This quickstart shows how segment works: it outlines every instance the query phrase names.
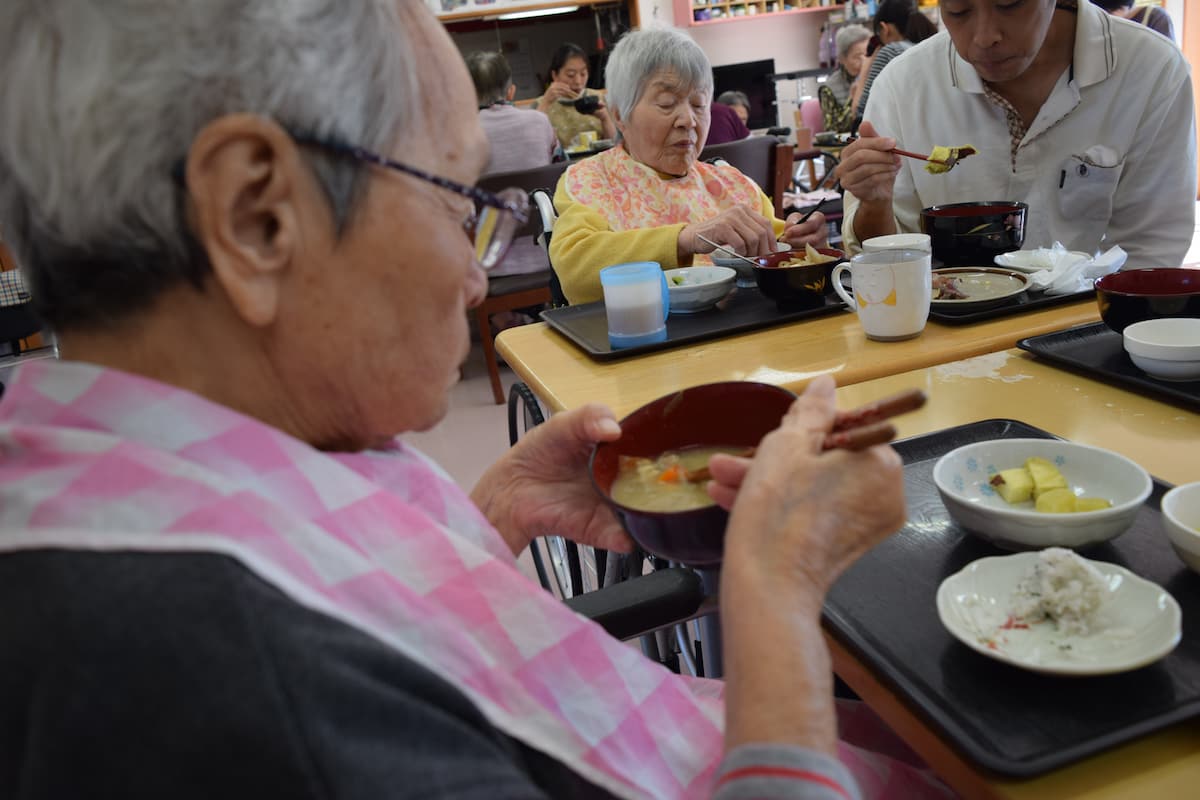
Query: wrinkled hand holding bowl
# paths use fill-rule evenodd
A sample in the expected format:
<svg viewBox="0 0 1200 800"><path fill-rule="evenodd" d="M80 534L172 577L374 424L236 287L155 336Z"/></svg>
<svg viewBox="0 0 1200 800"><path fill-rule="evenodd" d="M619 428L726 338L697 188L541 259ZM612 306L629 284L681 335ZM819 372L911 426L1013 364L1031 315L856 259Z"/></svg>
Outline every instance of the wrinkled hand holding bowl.
<svg viewBox="0 0 1200 800"><path fill-rule="evenodd" d="M1046 439L1005 439L971 443L947 453L934 465L933 480L950 517L967 530L1005 549L1020 550L1055 546L1077 548L1110 540L1128 530L1151 491L1152 480L1144 468L1117 453L1079 443ZM1010 505L995 492L988 480L1002 470L1024 466L1026 459L1037 455L1057 465L1076 495L1109 499L1111 508L1085 512L1054 514L1035 511L1032 501Z"/></svg>
<svg viewBox="0 0 1200 800"><path fill-rule="evenodd" d="M715 504L697 509L672 512L643 511L625 506L611 499L610 490L617 475L619 455L654 458L666 451L698 445L752 447L777 426L795 399L795 394L773 385L751 382L726 382L690 387L655 400L621 419L622 437L615 442L598 444L590 461L592 481L598 492L615 510L630 535L642 548L661 557L697 568L718 566L722 558L728 512Z"/></svg>
<svg viewBox="0 0 1200 800"><path fill-rule="evenodd" d="M1134 323L1125 328L1123 334L1124 348L1136 366L1153 377L1168 381L1200 381L1200 318L1161 318Z"/></svg>
<svg viewBox="0 0 1200 800"><path fill-rule="evenodd" d="M671 313L693 313L711 308L734 288L736 274L733 269L719 266L700 266L674 269L665 271L669 292Z"/></svg>
<svg viewBox="0 0 1200 800"><path fill-rule="evenodd" d="M925 208L921 213L922 231L930 236L933 257L947 267L984 265L994 263L995 256L1020 249L1024 241L1026 216L1029 207L1024 203L1005 201L990 201L942 205Z"/></svg>
<svg viewBox="0 0 1200 800"><path fill-rule="evenodd" d="M727 255L718 250L713 252L710 257L714 265L735 269L737 276L736 283L738 287L747 288L757 286L753 265L741 259ZM776 253L789 253L792 249L791 245L785 242L776 242Z"/></svg>
<svg viewBox="0 0 1200 800"><path fill-rule="evenodd" d="M1165 493L1160 503L1167 535L1175 552L1193 571L1200 573L1200 481L1177 486Z"/></svg>
<svg viewBox="0 0 1200 800"><path fill-rule="evenodd" d="M834 268L845 260L844 252L831 248L817 248L818 252L833 259L821 264L798 266L779 266L793 258L801 258L800 250L794 253L778 253L756 259L757 264L753 269L759 290L767 297L773 299L781 310L792 309L817 308L825 304L825 295L832 293L832 275Z"/></svg>
<svg viewBox="0 0 1200 800"><path fill-rule="evenodd" d="M1039 560L1039 554L1031 552L979 559L943 581L935 597L939 618L948 631L967 647L990 658L1039 673L1070 676L1117 674L1150 664L1169 654L1180 642L1182 613L1178 602L1163 588L1136 575L1124 567L1100 561L1089 561L1105 578L1104 600L1095 613L1097 629L1085 634L1059 632L1051 621L1021 627L1010 624L1013 596L1018 585Z"/></svg>
<svg viewBox="0 0 1200 800"><path fill-rule="evenodd" d="M1101 318L1109 328L1119 333L1133 323L1156 318L1200 318L1200 270L1181 268L1155 268L1151 269L1132 269L1103 276L1094 283Z"/></svg>

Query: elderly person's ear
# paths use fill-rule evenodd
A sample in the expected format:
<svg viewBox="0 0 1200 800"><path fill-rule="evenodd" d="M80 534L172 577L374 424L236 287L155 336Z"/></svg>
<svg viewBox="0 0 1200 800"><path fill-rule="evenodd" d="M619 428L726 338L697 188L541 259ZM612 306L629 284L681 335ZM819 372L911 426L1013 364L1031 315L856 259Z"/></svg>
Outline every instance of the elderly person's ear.
<svg viewBox="0 0 1200 800"><path fill-rule="evenodd" d="M236 114L219 118L205 126L196 136L188 154L186 172L189 200L189 219L195 236L206 251L217 285L223 289L235 311L251 326L267 326L275 319L283 282L298 250L302 204L316 186L300 186L308 177L295 142L276 122L258 115Z"/></svg>

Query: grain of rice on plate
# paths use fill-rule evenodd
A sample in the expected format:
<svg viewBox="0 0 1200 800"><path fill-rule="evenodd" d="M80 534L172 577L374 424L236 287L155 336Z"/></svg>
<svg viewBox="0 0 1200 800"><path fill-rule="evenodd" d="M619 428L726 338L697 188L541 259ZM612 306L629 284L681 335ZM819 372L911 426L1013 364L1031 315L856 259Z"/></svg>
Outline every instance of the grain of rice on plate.
<svg viewBox="0 0 1200 800"><path fill-rule="evenodd" d="M1031 623L1047 620L1054 622L1058 631L1066 635L1086 635L1092 632L1091 626L1096 612L1100 607L1107 593L1107 580L1095 567L1072 551L1064 548L1049 548L1039 552L1039 559L1019 583L1013 597L1013 615Z"/></svg>

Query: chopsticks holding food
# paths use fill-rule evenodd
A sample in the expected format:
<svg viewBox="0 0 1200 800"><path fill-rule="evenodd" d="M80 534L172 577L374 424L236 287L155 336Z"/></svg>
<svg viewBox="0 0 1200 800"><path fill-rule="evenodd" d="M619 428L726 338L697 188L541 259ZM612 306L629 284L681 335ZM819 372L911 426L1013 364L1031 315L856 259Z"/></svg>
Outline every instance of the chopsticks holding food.
<svg viewBox="0 0 1200 800"><path fill-rule="evenodd" d="M849 411L838 413L832 429L823 442L823 449L861 450L893 440L897 432L895 426L886 420L919 409L927 402L927 395L921 389L909 389ZM697 469L685 471L684 476L690 482L711 480L711 474L707 465ZM747 457L754 456L755 448L750 448L736 455Z"/></svg>

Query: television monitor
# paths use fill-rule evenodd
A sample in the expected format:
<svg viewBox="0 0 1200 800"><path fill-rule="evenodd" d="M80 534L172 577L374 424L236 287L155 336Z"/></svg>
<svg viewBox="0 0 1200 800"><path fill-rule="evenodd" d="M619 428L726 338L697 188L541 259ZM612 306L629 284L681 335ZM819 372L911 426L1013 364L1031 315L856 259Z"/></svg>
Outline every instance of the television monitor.
<svg viewBox="0 0 1200 800"><path fill-rule="evenodd" d="M727 90L737 90L746 94L750 101L748 128L755 129L777 126L776 83L770 76L775 73L775 63L773 59L718 66L713 67L714 89L714 99Z"/></svg>

